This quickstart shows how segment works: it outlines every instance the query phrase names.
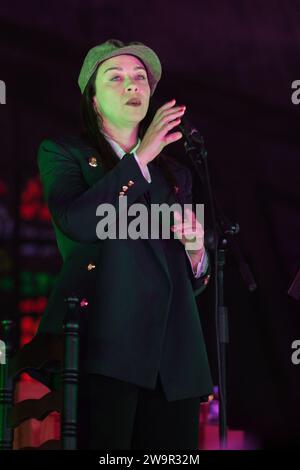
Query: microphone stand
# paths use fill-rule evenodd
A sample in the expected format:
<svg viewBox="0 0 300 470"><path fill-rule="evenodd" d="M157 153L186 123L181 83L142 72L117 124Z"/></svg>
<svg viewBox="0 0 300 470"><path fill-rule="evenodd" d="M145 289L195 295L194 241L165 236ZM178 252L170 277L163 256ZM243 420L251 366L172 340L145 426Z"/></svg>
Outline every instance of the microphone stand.
<svg viewBox="0 0 300 470"><path fill-rule="evenodd" d="M219 392L219 431L220 447L224 450L227 446L227 417L226 394L226 349L229 342L228 329L228 315L227 308L224 303L224 270L226 259L226 252L228 244L228 239L239 232L239 225L236 223L230 223L229 219L223 214L218 203L213 195L210 180L210 176L207 161L207 151L205 148L203 138L195 128L188 133L184 125L178 125L185 139L184 145L186 154L190 159L201 183L207 191L208 202L212 223L212 231L208 248L214 249L214 267L215 271L214 286L214 305L216 332L218 370ZM255 285L255 281L251 279L251 283L247 282L251 291Z"/></svg>

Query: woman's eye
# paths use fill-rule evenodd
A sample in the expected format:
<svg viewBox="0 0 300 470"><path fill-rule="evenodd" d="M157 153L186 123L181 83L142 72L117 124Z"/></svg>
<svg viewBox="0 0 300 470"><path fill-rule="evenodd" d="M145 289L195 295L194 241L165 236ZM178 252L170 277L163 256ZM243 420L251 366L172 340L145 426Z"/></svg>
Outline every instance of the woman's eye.
<svg viewBox="0 0 300 470"><path fill-rule="evenodd" d="M142 77L145 81L146 79L146 77L144 75L141 74L137 76L140 77ZM116 78L120 78L120 76L114 76L114 78L113 76L111 80L114 80Z"/></svg>

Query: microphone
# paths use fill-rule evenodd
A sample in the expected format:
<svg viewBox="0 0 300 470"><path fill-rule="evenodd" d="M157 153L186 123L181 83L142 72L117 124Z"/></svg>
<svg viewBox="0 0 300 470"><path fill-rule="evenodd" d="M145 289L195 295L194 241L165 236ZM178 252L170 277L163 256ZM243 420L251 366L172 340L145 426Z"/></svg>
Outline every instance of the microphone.
<svg viewBox="0 0 300 470"><path fill-rule="evenodd" d="M190 150L194 148L194 143L198 144L202 144L204 143L203 138L198 130L187 120L185 116L184 115L181 119L181 123L177 126L180 130L182 133L185 140L189 147L193 147Z"/></svg>

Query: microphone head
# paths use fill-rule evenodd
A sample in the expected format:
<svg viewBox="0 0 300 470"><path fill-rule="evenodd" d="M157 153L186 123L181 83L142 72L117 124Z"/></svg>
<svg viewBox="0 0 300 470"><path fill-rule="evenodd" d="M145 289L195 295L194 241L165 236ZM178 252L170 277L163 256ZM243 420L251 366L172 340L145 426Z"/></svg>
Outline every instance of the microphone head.
<svg viewBox="0 0 300 470"><path fill-rule="evenodd" d="M200 134L198 130L189 122L185 116L184 115L181 119L181 123L177 126L179 128L183 135L185 139L189 144L196 143L203 143L203 138Z"/></svg>

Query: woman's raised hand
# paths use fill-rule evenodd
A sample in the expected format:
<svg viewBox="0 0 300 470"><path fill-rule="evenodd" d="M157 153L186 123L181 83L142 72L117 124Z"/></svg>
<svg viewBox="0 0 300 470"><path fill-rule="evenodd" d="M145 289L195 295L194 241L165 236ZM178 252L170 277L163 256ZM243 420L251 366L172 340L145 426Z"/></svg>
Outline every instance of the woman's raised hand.
<svg viewBox="0 0 300 470"><path fill-rule="evenodd" d="M171 101L166 103L157 110L155 115L142 140L136 154L142 164L146 165L158 156L165 146L180 139L182 136L182 132L175 132L168 134L170 130L178 125L181 121L180 117L185 113L185 106L178 106L174 107L176 100L174 99Z"/></svg>

